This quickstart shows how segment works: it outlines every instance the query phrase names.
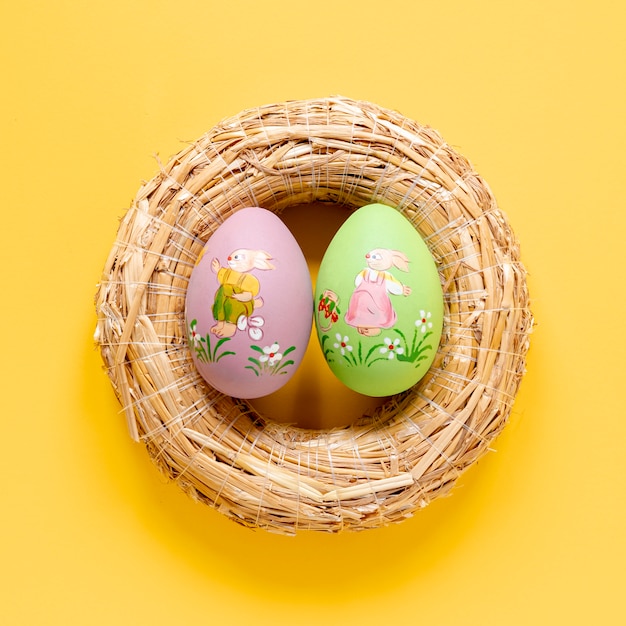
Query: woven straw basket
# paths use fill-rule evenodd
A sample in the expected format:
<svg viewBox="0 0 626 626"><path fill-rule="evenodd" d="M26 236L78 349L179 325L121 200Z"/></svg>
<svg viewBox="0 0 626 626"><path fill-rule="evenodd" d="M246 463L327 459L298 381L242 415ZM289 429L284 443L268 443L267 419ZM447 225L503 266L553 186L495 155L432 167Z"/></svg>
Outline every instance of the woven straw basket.
<svg viewBox="0 0 626 626"><path fill-rule="evenodd" d="M176 155L152 180L144 184L122 222L97 292L97 340L113 387L124 409L132 438L143 441L153 461L185 491L243 525L286 534L302 529L333 531L372 528L403 520L451 488L460 474L483 454L506 423L523 374L532 322L524 271L516 238L486 185L466 160L447 145L435 131L370 103L334 98L281 103L247 111L223 122ZM241 207L260 206L280 214L285 207L321 202L334 203L339 211L379 202L397 208L423 236L438 266L445 299L444 331L436 358L427 375L411 389L390 399L371 415L361 417L347 428L309 430L272 422L257 413L247 402L226 396L209 387L196 372L187 343L184 302L189 277L204 243L222 222Z"/></svg>

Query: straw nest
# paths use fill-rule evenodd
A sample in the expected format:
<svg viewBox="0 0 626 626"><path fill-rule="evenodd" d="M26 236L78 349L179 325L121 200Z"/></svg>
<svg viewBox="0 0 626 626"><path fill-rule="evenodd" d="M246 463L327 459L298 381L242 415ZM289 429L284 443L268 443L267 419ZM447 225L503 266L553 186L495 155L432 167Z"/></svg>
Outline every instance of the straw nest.
<svg viewBox="0 0 626 626"><path fill-rule="evenodd" d="M532 323L525 276L516 238L488 188L466 160L445 143L436 131L372 104L338 97L276 104L243 112L221 123L176 155L154 178L142 186L122 222L97 292L97 341L115 391L124 409L132 438L144 442L153 461L185 491L243 525L290 535L301 529L329 531L374 528L405 519L451 488L461 473L487 451L490 443L505 425L522 377ZM207 239L226 218L241 207L260 206L280 214L286 207L323 201L337 205L339 211L377 202L396 207L423 236L438 266L445 299L444 331L437 356L427 375L410 390L393 397L371 415L363 415L347 428L310 430L273 422L258 414L247 402L226 396L209 387L195 371L187 343L184 307L186 288L195 261Z"/></svg>

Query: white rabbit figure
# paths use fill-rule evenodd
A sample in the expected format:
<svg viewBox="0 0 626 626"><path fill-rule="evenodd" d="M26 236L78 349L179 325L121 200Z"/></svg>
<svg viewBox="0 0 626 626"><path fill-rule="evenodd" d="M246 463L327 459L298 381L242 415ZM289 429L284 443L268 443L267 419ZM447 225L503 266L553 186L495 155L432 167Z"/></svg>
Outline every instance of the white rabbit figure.
<svg viewBox="0 0 626 626"><path fill-rule="evenodd" d="M221 266L218 259L214 258L211 263L211 269L216 274L220 285L215 295L213 307L213 316L216 323L209 331L219 337L231 337L236 333L239 321L240 328L246 328L247 324L241 323L249 319L254 310L262 306L264 301L258 296L260 289L260 284L257 278L249 272L254 269L267 270L276 269L271 262L272 258L270 254L263 250L241 249L235 250L227 257L227 267Z"/></svg>
<svg viewBox="0 0 626 626"><path fill-rule="evenodd" d="M358 332L365 336L375 336L380 334L383 328L391 328L397 320L397 315L392 305L390 294L408 296L411 292L411 288L397 280L388 270L395 267L404 272L409 272L409 260L405 254L397 250L377 248L372 250L365 255L367 267L362 270L355 278L355 289L352 294L345 317L346 323L357 328Z"/></svg>

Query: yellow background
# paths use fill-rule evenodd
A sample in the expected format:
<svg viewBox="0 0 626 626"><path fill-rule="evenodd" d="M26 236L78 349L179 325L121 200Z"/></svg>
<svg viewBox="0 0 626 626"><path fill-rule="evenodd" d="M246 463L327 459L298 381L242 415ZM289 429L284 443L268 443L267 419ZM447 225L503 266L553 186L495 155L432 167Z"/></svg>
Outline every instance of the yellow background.
<svg viewBox="0 0 626 626"><path fill-rule="evenodd" d="M625 8L618 1L359 1L94 1L3 2L0 17L2 76L0 165L2 214L1 405L0 624L18 624L342 624L538 625L542 624L625 624L624 583L626 500L625 320L624 237L625 225ZM244 530L211 509L195 503L161 477L140 445L132 443L91 338L95 322L93 295L122 214L142 182L157 173L156 152L164 160L224 118L254 105L335 94L367 99L437 128L490 184L521 241L537 323L525 378L508 426L489 454L463 476L451 497L439 500L402 525L359 534L278 536Z"/></svg>

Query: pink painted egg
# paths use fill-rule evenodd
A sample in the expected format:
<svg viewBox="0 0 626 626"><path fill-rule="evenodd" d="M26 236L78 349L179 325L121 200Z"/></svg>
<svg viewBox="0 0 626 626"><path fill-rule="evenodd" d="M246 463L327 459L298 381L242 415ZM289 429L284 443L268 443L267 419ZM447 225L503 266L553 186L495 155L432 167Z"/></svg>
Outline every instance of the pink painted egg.
<svg viewBox="0 0 626 626"><path fill-rule="evenodd" d="M286 384L295 372L305 354L312 326L313 306L312 285L306 261L298 243L280 218L268 210L253 207L239 210L221 224L203 248L191 276L186 297L186 321L190 348L195 365L201 375L211 386L230 396L249 399L269 395Z"/></svg>

